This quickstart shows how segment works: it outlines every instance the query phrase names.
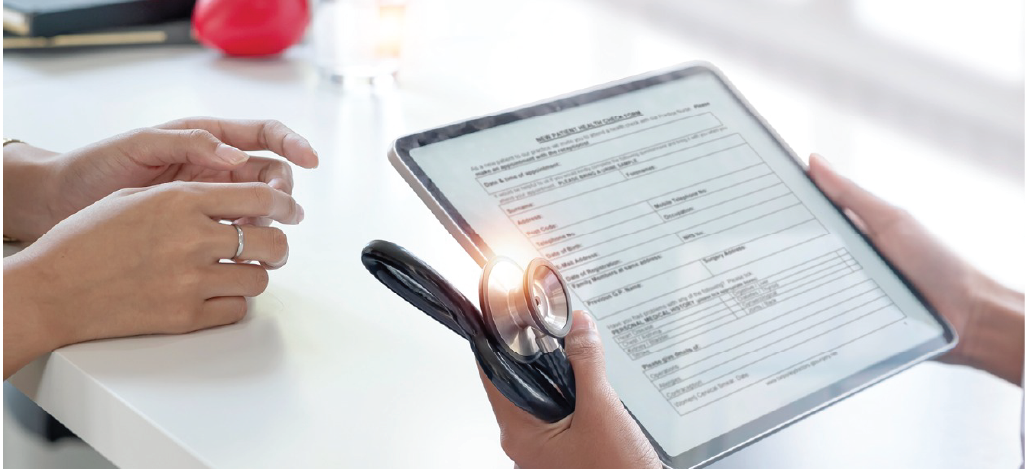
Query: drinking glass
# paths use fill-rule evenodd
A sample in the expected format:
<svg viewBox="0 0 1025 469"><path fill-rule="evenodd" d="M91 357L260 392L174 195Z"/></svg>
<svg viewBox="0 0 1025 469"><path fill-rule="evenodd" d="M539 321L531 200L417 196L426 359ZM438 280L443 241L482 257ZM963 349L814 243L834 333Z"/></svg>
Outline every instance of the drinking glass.
<svg viewBox="0 0 1025 469"><path fill-rule="evenodd" d="M313 13L313 36L315 63L320 72L333 81L346 82L358 81L375 84L381 81L392 81L398 69L407 2L403 0L316 0Z"/></svg>

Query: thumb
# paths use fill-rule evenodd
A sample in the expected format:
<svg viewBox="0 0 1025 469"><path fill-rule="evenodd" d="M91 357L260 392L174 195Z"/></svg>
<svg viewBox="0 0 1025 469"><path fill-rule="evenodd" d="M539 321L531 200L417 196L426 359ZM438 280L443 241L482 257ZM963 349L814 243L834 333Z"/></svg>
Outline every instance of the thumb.
<svg viewBox="0 0 1025 469"><path fill-rule="evenodd" d="M173 164L190 164L216 170L231 170L237 168L250 159L246 153L221 141L208 131L199 129L181 130L143 129L123 136L120 145L126 155L136 163L147 166L163 166Z"/></svg>
<svg viewBox="0 0 1025 469"><path fill-rule="evenodd" d="M578 407L591 405L589 403L599 400L603 403L608 397L615 396L607 380L603 348L595 320L587 312L574 310L572 329L565 338L565 353L572 366L576 385L577 401Z"/></svg>
<svg viewBox="0 0 1025 469"><path fill-rule="evenodd" d="M835 171L827 161L820 155L814 154L810 156L808 173L815 183L831 200L842 208L856 214L854 221L869 234L879 233L892 223L901 217L901 210L861 187L857 184Z"/></svg>

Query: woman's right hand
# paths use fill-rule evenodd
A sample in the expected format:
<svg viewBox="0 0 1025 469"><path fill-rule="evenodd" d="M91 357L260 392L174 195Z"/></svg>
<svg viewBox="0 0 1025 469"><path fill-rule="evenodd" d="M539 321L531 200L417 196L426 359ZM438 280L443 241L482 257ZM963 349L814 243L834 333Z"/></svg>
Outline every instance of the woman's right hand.
<svg viewBox="0 0 1025 469"><path fill-rule="evenodd" d="M64 220L36 242L19 253L4 259L5 293L4 297L5 323L5 343L4 370L5 378L36 356L65 345L95 339L146 334L186 332L233 323L244 317L247 309L246 297L259 295L268 285L267 269L281 267L289 257L286 236L278 228L247 225L244 229L244 249L240 259L260 261L260 264L220 262L235 255L239 238L235 227L218 221L260 216L287 224L300 223L304 212L290 195L262 183L211 183L175 182L152 187L119 190Z"/></svg>
<svg viewBox="0 0 1025 469"><path fill-rule="evenodd" d="M575 311L571 330L565 338L565 353L573 368L576 386L576 400L574 412L560 421L549 423L540 420L510 402L479 369L480 376L500 427L502 448L519 469L617 469L621 468L642 469L660 469L662 465L654 449L622 403L607 379L603 348L595 320L583 311Z"/></svg>

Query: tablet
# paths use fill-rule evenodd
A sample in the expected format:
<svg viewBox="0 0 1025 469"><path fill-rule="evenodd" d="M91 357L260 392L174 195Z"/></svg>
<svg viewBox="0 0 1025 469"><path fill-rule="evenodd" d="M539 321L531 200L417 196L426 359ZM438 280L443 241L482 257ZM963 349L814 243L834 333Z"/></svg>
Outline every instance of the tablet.
<svg viewBox="0 0 1025 469"><path fill-rule="evenodd" d="M683 468L704 465L908 367L952 348L957 340L952 329L810 180L801 161L717 69L707 63L693 63L623 80L527 106L432 129L398 139L390 156L392 163L471 256L480 263L497 254L524 262L539 255L554 263L566 279L577 307L588 310L596 319L604 343L609 381L668 466Z"/></svg>

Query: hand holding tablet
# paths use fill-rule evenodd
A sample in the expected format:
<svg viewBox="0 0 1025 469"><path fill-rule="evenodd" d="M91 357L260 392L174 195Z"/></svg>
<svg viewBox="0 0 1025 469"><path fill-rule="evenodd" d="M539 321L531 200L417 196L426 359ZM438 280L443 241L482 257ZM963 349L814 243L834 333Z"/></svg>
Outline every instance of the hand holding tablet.
<svg viewBox="0 0 1025 469"><path fill-rule="evenodd" d="M957 347L942 357L942 361L975 366L1013 383L1020 383L1021 363L1012 354L1023 349L1021 344L1014 344L1014 335L1005 333L1000 337L1009 345L1005 359L982 360L967 350L989 350L985 354L997 356L1001 347L979 343L979 331L988 329L985 310L978 302L990 302L1001 298L1022 305L1021 294L1000 287L944 247L910 215L878 198L832 170L822 157L811 155L809 174L829 197L858 221L859 228L875 242L909 278L952 324L962 337ZM628 467L641 468L662 467L640 429L619 402L605 375L601 342L597 334L579 333L586 328L581 323L593 324L585 314L578 311L574 329L568 338L567 349L578 378L578 411L568 419L553 423L542 422L519 409L501 396L485 376L480 375L501 429L503 448L521 469L541 467L582 468L594 469ZM1021 311L1010 311L1004 317L1021 319ZM1020 324L1007 323L1006 330L1022 329ZM979 324L974 328L966 327L971 321Z"/></svg>
<svg viewBox="0 0 1025 469"><path fill-rule="evenodd" d="M673 467L691 467L712 461L913 364L946 351L956 343L954 333L807 176L799 160L718 71L703 63L649 74L518 109L408 136L398 140L391 156L394 165L460 243L481 264L499 254L519 261L541 256L561 270L576 304L593 313L603 341L609 381L662 460Z"/></svg>
<svg viewBox="0 0 1025 469"><path fill-rule="evenodd" d="M602 343L594 320L583 311L575 311L572 329L566 339L566 351L576 377L577 391L577 404L575 412L566 418L552 423L542 421L523 411L503 396L487 377L481 372L481 379L501 429L502 448L520 469L557 468L617 469L621 468L644 469L655 469L663 467L655 451L623 405L607 380Z"/></svg>

